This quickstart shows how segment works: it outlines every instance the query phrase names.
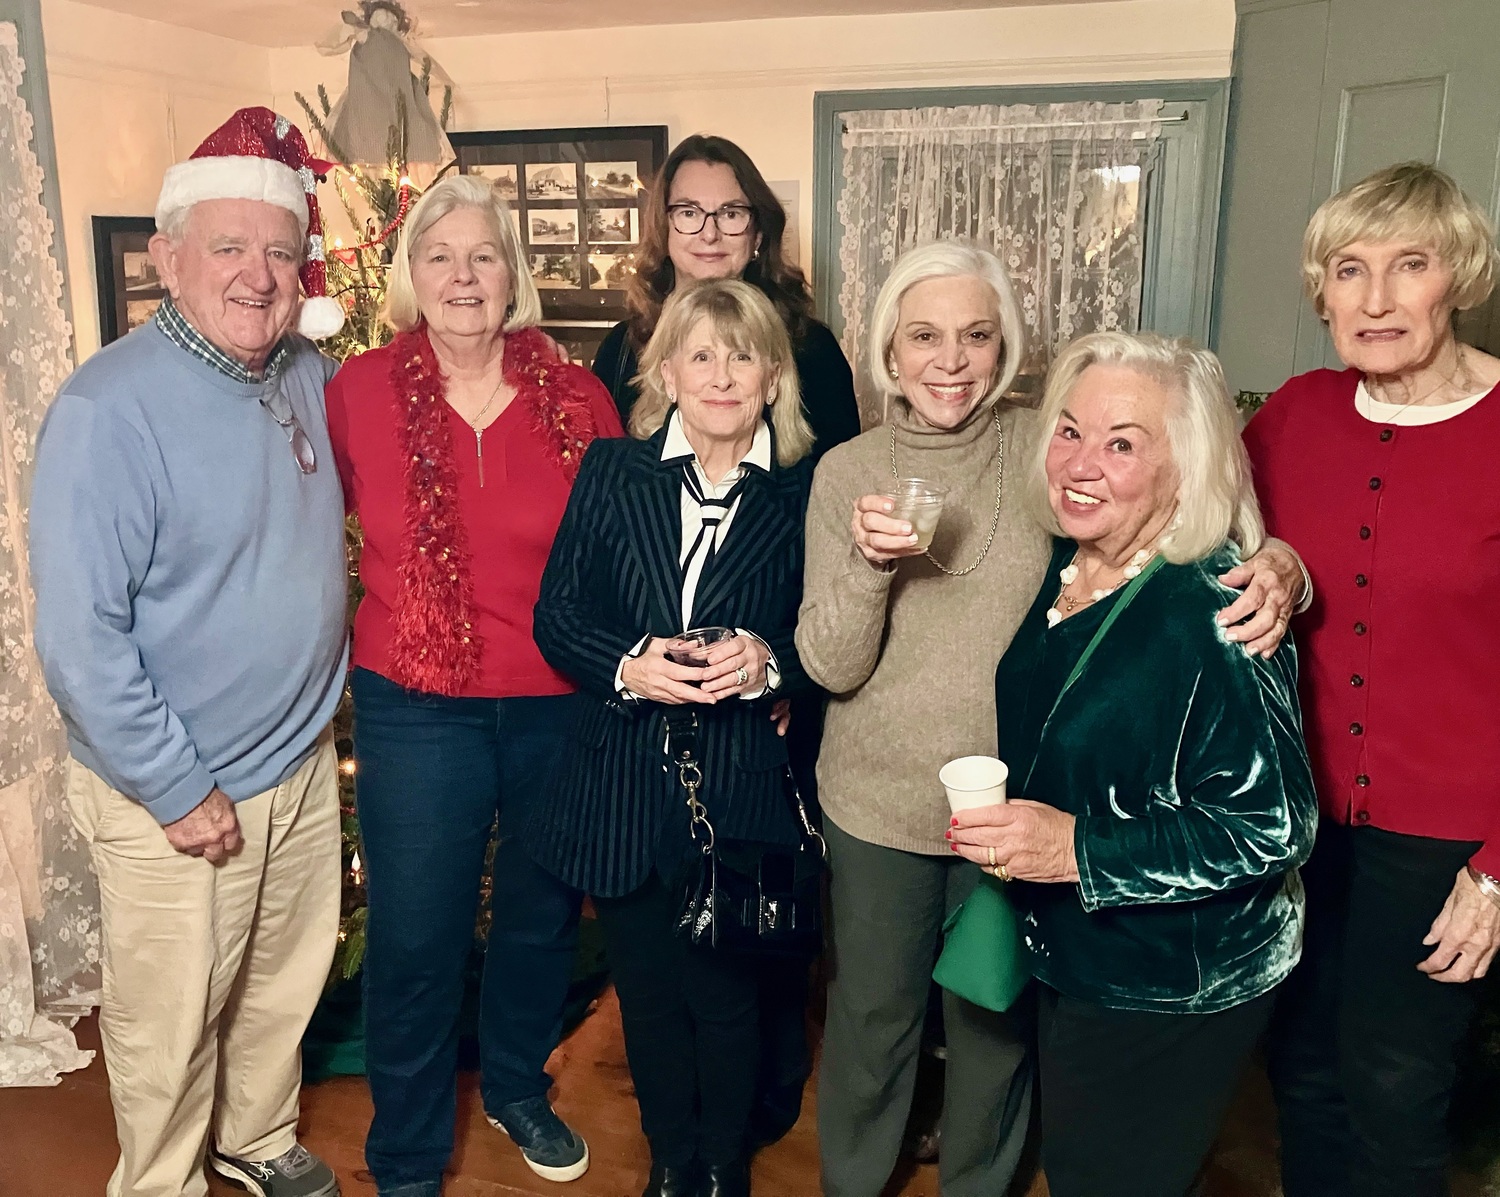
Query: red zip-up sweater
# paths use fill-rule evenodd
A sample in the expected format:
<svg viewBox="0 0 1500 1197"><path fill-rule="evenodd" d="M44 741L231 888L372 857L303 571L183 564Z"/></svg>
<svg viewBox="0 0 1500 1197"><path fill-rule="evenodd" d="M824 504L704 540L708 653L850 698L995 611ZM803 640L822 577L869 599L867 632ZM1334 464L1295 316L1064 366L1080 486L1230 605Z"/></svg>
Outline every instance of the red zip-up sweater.
<svg viewBox="0 0 1500 1197"><path fill-rule="evenodd" d="M542 696L572 693L573 684L544 661L532 637L532 621L542 573L572 487L561 468L547 457L545 441L533 424L536 398L529 383L483 432L484 485L481 489L475 432L456 411L447 408L460 509L466 536L481 649L478 668L462 690L462 697ZM348 360L325 390L330 434L348 511L358 514L364 534L359 576L365 590L354 623L352 664L389 677L399 567L406 547L405 462L398 431L399 410L391 379L392 353L389 345ZM585 368L558 364L547 367L549 376L587 398L597 436L623 436L617 411L607 389ZM526 330L510 335L506 359L554 354L539 332Z"/></svg>
<svg viewBox="0 0 1500 1197"><path fill-rule="evenodd" d="M1290 542L1304 558L1316 589L1312 608L1294 624L1301 664L1301 694L1306 735L1323 813L1341 823L1373 826L1414 836L1483 841L1471 862L1483 872L1500 876L1500 718L1496 672L1500 665L1500 488L1496 486L1496 446L1500 444L1500 387L1466 411L1439 423L1406 427L1372 423L1355 410L1358 371L1317 370L1289 380L1251 421L1244 435L1269 533Z"/></svg>

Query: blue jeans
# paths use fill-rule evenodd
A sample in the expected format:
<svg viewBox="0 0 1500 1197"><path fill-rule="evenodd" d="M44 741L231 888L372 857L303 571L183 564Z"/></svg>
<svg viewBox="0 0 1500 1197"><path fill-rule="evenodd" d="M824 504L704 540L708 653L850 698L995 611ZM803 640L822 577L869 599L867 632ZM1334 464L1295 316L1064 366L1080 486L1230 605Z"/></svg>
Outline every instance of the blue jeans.
<svg viewBox="0 0 1500 1197"><path fill-rule="evenodd" d="M381 1190L439 1180L453 1149L460 1012L491 825L498 814L500 837L493 864L492 921L485 960L479 1019L482 1097L487 1112L549 1091L545 1062L559 1040L564 1003L575 956L581 895L535 865L521 847L518 834L536 804L548 800L553 763L566 751L573 697L449 698L407 690L372 671L355 669L352 679L357 802L368 885L368 923L364 975L367 1070L375 1111L366 1146L366 1162Z"/></svg>

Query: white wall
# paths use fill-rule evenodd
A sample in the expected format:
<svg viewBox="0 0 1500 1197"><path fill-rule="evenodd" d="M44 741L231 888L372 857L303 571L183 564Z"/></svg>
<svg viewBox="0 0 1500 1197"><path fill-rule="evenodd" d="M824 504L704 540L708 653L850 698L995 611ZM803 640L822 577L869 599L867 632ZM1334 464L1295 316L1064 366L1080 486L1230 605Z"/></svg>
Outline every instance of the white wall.
<svg viewBox="0 0 1500 1197"><path fill-rule="evenodd" d="M957 12L787 19L430 40L425 47L456 82L454 129L469 130L665 123L672 143L693 132L714 132L741 143L769 180L797 184L802 263L809 263L814 160L813 97L817 90L1226 77L1230 74L1234 29L1233 0L1123 0ZM322 81L335 99L344 87L345 63L295 48L273 55L273 86L282 111L296 112L293 90L309 95Z"/></svg>
<svg viewBox="0 0 1500 1197"><path fill-rule="evenodd" d="M1230 73L1234 26L1233 0L1121 0L959 12L789 19L430 40L427 48L457 83L454 129L464 130L619 124L667 124L671 141L696 131L720 133L744 145L770 181L792 183L797 197L802 262L810 261L814 93L820 90L1223 77ZM89 218L96 214L150 214L162 173L239 106L267 103L301 123L293 92L311 95L322 81L335 99L345 87L347 59L325 59L311 49L270 50L91 8L69 0L42 0L63 206L80 355L97 347L97 320ZM330 193L324 203L329 216L338 205Z"/></svg>
<svg viewBox="0 0 1500 1197"><path fill-rule="evenodd" d="M80 361L98 347L97 290L93 260L91 218L95 215L152 215L164 169L189 153L237 107L271 103L271 50L78 4L71 0L42 0L43 25L74 325Z"/></svg>

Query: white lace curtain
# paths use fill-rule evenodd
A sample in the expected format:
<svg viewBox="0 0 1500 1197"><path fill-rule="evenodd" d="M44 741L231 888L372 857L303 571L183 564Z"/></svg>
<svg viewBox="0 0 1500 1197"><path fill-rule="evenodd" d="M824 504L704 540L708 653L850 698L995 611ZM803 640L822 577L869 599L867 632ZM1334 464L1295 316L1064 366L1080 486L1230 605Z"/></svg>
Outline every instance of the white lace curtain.
<svg viewBox="0 0 1500 1197"><path fill-rule="evenodd" d="M994 250L1008 267L1022 305L1029 343L1020 387L1033 390L1056 352L1077 335L1101 329L1136 329L1141 305L1146 179L1160 131L1160 100L1080 103L852 111L844 114L842 193L837 204L842 225L840 305L845 324L844 346L862 390L867 386L866 329L874 298L897 256L918 243L957 236Z"/></svg>
<svg viewBox="0 0 1500 1197"><path fill-rule="evenodd" d="M31 144L32 120L19 93L23 70L15 25L0 22L0 1085L55 1085L60 1073L87 1065L93 1053L78 1051L69 1027L98 1000L100 947L97 890L86 851L69 821L64 792L66 745L57 711L48 696L32 645L34 606L27 570L26 516L36 434L48 404L70 370L70 329L61 305L62 275L52 255L53 224L42 202L42 173Z"/></svg>

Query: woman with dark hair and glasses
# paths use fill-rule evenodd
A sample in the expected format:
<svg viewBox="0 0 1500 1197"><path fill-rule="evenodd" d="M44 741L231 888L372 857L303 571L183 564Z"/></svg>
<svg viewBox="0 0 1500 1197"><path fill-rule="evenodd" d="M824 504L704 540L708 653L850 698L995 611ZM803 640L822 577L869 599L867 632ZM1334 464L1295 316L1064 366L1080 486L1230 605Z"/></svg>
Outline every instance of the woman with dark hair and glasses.
<svg viewBox="0 0 1500 1197"><path fill-rule="evenodd" d="M802 410L814 433L813 460L861 431L851 369L831 330L812 317L812 298L802 271L782 257L785 210L750 158L735 143L717 136L692 135L675 147L649 189L642 238L628 290L629 319L618 324L601 344L592 369L610 390L625 423L638 397L638 355L654 333L663 305L679 283L736 277L756 287L772 301L790 336L800 382Z"/></svg>
<svg viewBox="0 0 1500 1197"><path fill-rule="evenodd" d="M812 299L804 274L781 255L786 213L754 163L738 145L718 136L692 135L676 145L649 189L641 244L627 293L631 317L611 330L594 358L593 371L609 389L630 432L641 438L654 431L630 419L638 397L638 355L654 334L663 306L679 285L714 279L742 279L767 296L785 326L792 345L803 415L813 431L812 460L859 434L860 424L851 369L832 331L812 317ZM799 961L764 969L761 996L763 1057L753 1130L756 1143L776 1142L796 1122L811 1063L805 1035L806 969ZM807 800L816 801L815 765L821 739L823 695L815 692L799 696L792 704L787 746L792 767Z"/></svg>

